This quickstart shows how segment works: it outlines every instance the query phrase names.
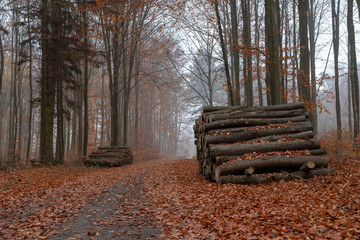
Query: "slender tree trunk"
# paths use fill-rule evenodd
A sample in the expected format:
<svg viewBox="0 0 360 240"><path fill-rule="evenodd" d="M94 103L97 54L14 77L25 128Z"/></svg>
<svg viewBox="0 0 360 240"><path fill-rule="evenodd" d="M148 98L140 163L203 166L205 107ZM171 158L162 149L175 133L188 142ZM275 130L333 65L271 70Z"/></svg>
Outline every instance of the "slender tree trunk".
<svg viewBox="0 0 360 240"><path fill-rule="evenodd" d="M337 10L336 7L335 0L331 0L332 12L332 23L333 37L334 59L335 83L336 109L337 131L337 136L339 140L341 137L341 132L342 128L341 119L340 98L339 83L339 69L338 65L339 47L339 26L340 0L338 0L337 5Z"/></svg>
<svg viewBox="0 0 360 240"><path fill-rule="evenodd" d="M83 98L84 106L84 134L83 147L82 156L85 157L87 156L87 151L89 132L89 126L88 105L88 87L89 77L88 50L88 22L87 17L88 19L87 12L85 11L83 12L84 28L85 28L84 35L84 47L85 51L84 58L84 96L83 94L84 100Z"/></svg>
<svg viewBox="0 0 360 240"><path fill-rule="evenodd" d="M262 84L261 77L260 60L260 56L259 52L256 56L256 60L257 78L258 92L259 102L259 106L263 106L264 105L263 101ZM259 0L256 0L255 5L255 46L259 47L260 38L260 34L259 25L260 25L259 21L259 17L258 8Z"/></svg>
<svg viewBox="0 0 360 240"><path fill-rule="evenodd" d="M314 4L314 0L310 0L309 24L309 29L310 49L311 69L311 98L312 102L311 106L312 122L314 129L315 133L317 130L317 104L316 99L317 95L316 90L316 76L315 55L315 50L316 52L315 46L316 48L315 41L315 17Z"/></svg>
<svg viewBox="0 0 360 240"><path fill-rule="evenodd" d="M26 153L26 160L29 161L30 159L31 148L32 138L32 131L33 111L33 95L32 76L32 72L33 56L32 43L33 42L29 41L29 70L28 74L29 80L29 108L28 129L28 135ZM28 2L27 9L27 29L29 36L30 40L32 37L30 25L30 2Z"/></svg>
<svg viewBox="0 0 360 240"><path fill-rule="evenodd" d="M293 65L293 70L292 77L293 75L292 81L292 85L293 89L292 94L293 101L297 100L296 99L296 80L298 76L297 73L298 68L299 70L298 61L297 39L296 12L296 2L297 1L293 0L293 46L294 50ZM298 91L300 91L299 88Z"/></svg>
<svg viewBox="0 0 360 240"><path fill-rule="evenodd" d="M252 53L250 49L251 47L251 12L250 1L248 0L242 0L241 5L242 3L243 23L243 35L244 45L246 49L244 53L243 70L245 83L245 100L247 106L253 106L253 93L252 72Z"/></svg>
<svg viewBox="0 0 360 240"><path fill-rule="evenodd" d="M234 71L235 90L234 88L235 101L234 102L236 106L240 106L240 59L239 46L238 33L237 4L237 0L230 0L231 22L231 52L232 52L234 67L233 65Z"/></svg>
<svg viewBox="0 0 360 240"><path fill-rule="evenodd" d="M230 105L233 106L235 105L234 98L234 94L230 76L228 60L227 55L226 47L223 34L222 28L220 15L219 10L219 5L218 0L215 0L214 4L215 8L216 16L217 20L217 24L220 41L221 48L222 50L222 54L224 62L224 65L227 82L227 90L229 95Z"/></svg>
<svg viewBox="0 0 360 240"><path fill-rule="evenodd" d="M135 145L136 149L138 147L139 133L139 102L140 88L139 84L140 84L139 78L140 68L140 58L139 53L137 53L136 58L135 77L135 131Z"/></svg>
<svg viewBox="0 0 360 240"><path fill-rule="evenodd" d="M2 86L4 71L4 64L5 62L4 51L2 37L1 32L0 35L0 95L2 90Z"/></svg>
<svg viewBox="0 0 360 240"><path fill-rule="evenodd" d="M283 50L282 44L283 40L282 39L283 34L282 33L283 29L282 24L283 24L282 19L283 14L281 14L280 3L280 1L279 0L275 0L276 10L276 31L278 35L278 39L279 57L279 61L280 81L281 101L281 103L285 103L285 83L284 76L283 57L283 53L282 48Z"/></svg>
<svg viewBox="0 0 360 240"><path fill-rule="evenodd" d="M100 146L103 146L104 142L104 134L105 116L105 110L104 97L105 91L104 93L105 85L105 76L104 78L105 73L102 73L102 80L101 97L101 122L100 139Z"/></svg>
<svg viewBox="0 0 360 240"><path fill-rule="evenodd" d="M347 23L348 33L349 53L350 57L349 68L350 72L349 74L351 83L352 97L353 112L354 124L354 132L353 136L354 140L354 145L357 150L359 149L358 143L359 131L359 87L357 67L356 52L355 35L353 19L353 0L348 0L348 6Z"/></svg>

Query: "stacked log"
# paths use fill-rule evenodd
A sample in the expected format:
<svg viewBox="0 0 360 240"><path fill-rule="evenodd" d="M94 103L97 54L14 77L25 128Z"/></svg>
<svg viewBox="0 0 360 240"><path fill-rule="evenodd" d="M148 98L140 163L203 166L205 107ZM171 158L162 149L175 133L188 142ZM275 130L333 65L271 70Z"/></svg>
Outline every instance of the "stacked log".
<svg viewBox="0 0 360 240"><path fill-rule="evenodd" d="M131 148L125 147L116 147L104 146L100 146L96 152L92 152L88 157L87 159L84 159L84 164L88 166L100 166L113 167L117 167L133 163L133 157L132 153Z"/></svg>
<svg viewBox="0 0 360 240"><path fill-rule="evenodd" d="M306 179L318 175L322 175L332 172L334 169L328 169L328 160L325 156L326 150L321 148L320 143L314 136L313 127L309 119L310 113L306 111L304 103L285 104L261 107L204 107L202 114L195 122L194 128L195 142L200 173L210 180L222 183L231 183L250 184L293 179Z"/></svg>

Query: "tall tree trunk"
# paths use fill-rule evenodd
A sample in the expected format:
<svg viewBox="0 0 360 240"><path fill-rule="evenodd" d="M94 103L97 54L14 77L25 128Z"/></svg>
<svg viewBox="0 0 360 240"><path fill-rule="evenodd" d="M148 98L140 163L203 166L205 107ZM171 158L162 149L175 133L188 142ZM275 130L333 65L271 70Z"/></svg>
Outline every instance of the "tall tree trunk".
<svg viewBox="0 0 360 240"><path fill-rule="evenodd" d="M279 57L279 61L280 81L281 101L281 103L285 103L285 85L284 74L283 57L283 53L282 48L283 50L282 44L283 40L282 39L283 34L282 33L283 29L282 24L283 24L282 19L283 15L281 12L280 6L280 2L279 0L275 0L276 10L276 31L278 35L278 39Z"/></svg>
<svg viewBox="0 0 360 240"><path fill-rule="evenodd" d="M78 120L78 131L77 138L78 136L77 147L77 155L80 159L82 157L83 149L83 105L83 97L84 91L83 80L83 76L81 73L78 78L79 89L78 90L78 104L77 108L78 108L77 114Z"/></svg>
<svg viewBox="0 0 360 240"><path fill-rule="evenodd" d="M233 58L233 62L235 87L234 92L235 98L234 102L236 106L240 106L240 59L239 46L238 33L237 4L237 0L230 0L231 22L231 50Z"/></svg>
<svg viewBox="0 0 360 240"><path fill-rule="evenodd" d="M104 142L104 134L105 116L105 106L104 101L105 95L104 97L105 91L104 93L105 87L105 73L102 73L101 96L101 122L100 139L100 146L103 146Z"/></svg>
<svg viewBox="0 0 360 240"><path fill-rule="evenodd" d="M2 86L4 71L4 64L5 62L4 51L2 37L1 32L0 35L0 95L2 90Z"/></svg>
<svg viewBox="0 0 360 240"><path fill-rule="evenodd" d="M298 78L299 94L300 100L304 101L307 104L311 103L310 89L309 74L309 59L308 36L308 11L309 7L308 0L299 0L298 4L299 22L299 27L300 49L300 68L298 72Z"/></svg>
<svg viewBox="0 0 360 240"><path fill-rule="evenodd" d="M348 0L348 7L347 22L348 34L349 54L350 58L349 67L349 74L351 83L352 97L353 112L354 124L354 132L353 136L354 140L354 145L358 151L359 147L358 145L359 129L359 87L357 67L356 52L355 35L353 19L353 0Z"/></svg>
<svg viewBox="0 0 360 240"><path fill-rule="evenodd" d="M259 103L259 106L263 106L264 105L263 101L262 84L261 79L260 60L260 55L261 54L257 53L256 58L256 59L257 79ZM259 28L260 28L258 8L259 0L256 0L255 5L255 46L258 47L259 47L260 37L260 32Z"/></svg>
<svg viewBox="0 0 360 240"><path fill-rule="evenodd" d="M42 163L46 164L50 164L54 162L53 147L53 131L54 117L55 95L55 82L52 78L50 72L49 66L54 63L51 60L51 55L50 38L50 32L48 27L50 20L48 4L48 0L42 0L41 11L42 15L41 16L42 25L41 26L41 40L42 38L41 47L42 52L41 67L41 106L40 147L40 159Z"/></svg>
<svg viewBox="0 0 360 240"><path fill-rule="evenodd" d="M281 104L280 74L279 59L279 54L278 35L276 29L275 12L276 14L275 8L275 4L274 0L267 0L265 3L265 29L266 35L267 57L267 67L268 79L270 84L271 98L271 105Z"/></svg>
<svg viewBox="0 0 360 240"><path fill-rule="evenodd" d="M233 88L232 85L230 76L228 60L227 56L227 52L222 29L220 14L219 11L219 4L218 0L215 0L214 5L216 14L218 31L220 40L220 43L222 51L222 56L224 61L224 65L227 83L227 88L229 99L230 105L233 106L235 105Z"/></svg>
<svg viewBox="0 0 360 240"><path fill-rule="evenodd" d="M340 26L339 22L340 4L340 0L338 0L337 5L337 7L335 1L336 0L332 0L331 2L332 10L332 30L334 54L334 60L335 82L335 87L336 105L336 109L337 131L337 136L339 140L341 137L341 132L342 128L341 119L340 98L339 83L339 69L338 65L339 47L339 26Z"/></svg>
<svg viewBox="0 0 360 240"><path fill-rule="evenodd" d="M85 10L83 13L84 29L85 27L84 36L84 47L85 51L84 58L84 96L83 94L84 100L83 98L84 106L84 132L83 149L82 156L85 157L87 156L87 151L89 132L89 126L88 105L88 89L89 75L89 71L88 66L89 68L88 59L88 30L88 22L87 17L88 19L87 13Z"/></svg>
<svg viewBox="0 0 360 240"><path fill-rule="evenodd" d="M250 1L248 0L242 0L241 5L242 3L243 23L243 37L245 49L244 54L244 66L243 73L244 71L245 89L245 100L247 106L253 106L253 94L252 71L252 60L251 41L251 12Z"/></svg>
<svg viewBox="0 0 360 240"><path fill-rule="evenodd" d="M294 50L293 64L292 82L292 87L293 89L292 94L292 98L294 102L296 99L296 80L298 76L297 71L299 69L298 62L298 52L297 47L298 49L297 38L296 17L296 2L297 1L293 0L293 4L292 8L293 12L293 48ZM300 91L299 88L298 91Z"/></svg>
<svg viewBox="0 0 360 240"><path fill-rule="evenodd" d="M317 129L317 106L316 97L317 95L316 90L316 86L315 55L315 46L316 48L315 41L315 15L314 4L314 0L310 0L309 24L309 29L310 49L311 69L311 98L312 102L311 105L312 123L314 127L314 130L316 133Z"/></svg>
<svg viewBox="0 0 360 240"><path fill-rule="evenodd" d="M135 77L135 125L134 129L135 139L135 148L139 147L138 146L139 134L139 105L140 85L139 87L140 82L139 78L140 68L140 58L139 53L137 53L136 58Z"/></svg>
<svg viewBox="0 0 360 240"><path fill-rule="evenodd" d="M32 42L30 39L29 44L29 70L28 74L29 82L29 108L28 129L28 135L26 153L26 160L29 161L30 159L31 148L32 138L32 131L33 111L33 96L32 75L32 71L33 57ZM33 38L32 37L30 23L30 2L29 0L27 7L27 30L29 35L29 39Z"/></svg>

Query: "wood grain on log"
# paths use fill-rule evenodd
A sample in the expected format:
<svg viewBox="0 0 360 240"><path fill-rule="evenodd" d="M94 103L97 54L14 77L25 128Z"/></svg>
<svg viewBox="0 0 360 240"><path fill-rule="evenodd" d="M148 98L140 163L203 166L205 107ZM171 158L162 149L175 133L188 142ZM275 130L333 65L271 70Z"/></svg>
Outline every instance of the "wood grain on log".
<svg viewBox="0 0 360 240"><path fill-rule="evenodd" d="M238 156L242 155L246 153L257 152L285 151L290 150L303 150L320 149L320 142L317 140L305 140L301 141L277 142L272 142L264 144L210 144L209 146L211 159L215 160L219 156L229 156L234 155Z"/></svg>
<svg viewBox="0 0 360 240"><path fill-rule="evenodd" d="M208 136L205 137L205 141L206 145L212 144L225 143L231 143L250 140L260 138L271 135L278 135L298 133L300 132L312 130L313 128L311 122L304 122L304 123L297 125L287 127L279 128L273 128L260 130L256 129L252 129L249 131L242 132L238 132L220 135Z"/></svg>
<svg viewBox="0 0 360 240"><path fill-rule="evenodd" d="M322 176L326 175L335 171L333 168L325 168L323 169L319 169L311 170L308 172L301 171L290 173L280 173L268 175L254 175L246 176L248 175L226 176L221 176L216 182L220 183L249 184L255 184L275 182L277 181L284 180L286 181L294 179L307 179L311 178L315 176Z"/></svg>
<svg viewBox="0 0 360 240"><path fill-rule="evenodd" d="M280 155L282 156L274 155L266 156L261 158L249 159L245 159L240 161L236 161L220 165L220 166L216 167L215 174L215 178L217 179L221 176L225 175L238 174L243 174L244 171L252 166L255 169L268 169L273 168L277 169L292 168L299 168L305 164L309 162L315 163L315 168L323 168L328 166L328 159L324 157L314 156L288 156Z"/></svg>
<svg viewBox="0 0 360 240"><path fill-rule="evenodd" d="M214 129L230 128L241 127L256 126L260 125L279 124L294 122L301 122L306 120L306 115L302 115L300 116L285 118L279 118L257 119L234 119L222 120L214 122L208 123L204 123L204 132Z"/></svg>
<svg viewBox="0 0 360 240"><path fill-rule="evenodd" d="M302 109L298 109L299 110L274 111L266 111L266 110L250 112L246 111L235 113L229 114L227 113L215 115L215 114L210 115L208 119L207 120L208 122L212 122L220 120L232 119L251 118L283 118L299 116L307 114L306 113L306 111Z"/></svg>

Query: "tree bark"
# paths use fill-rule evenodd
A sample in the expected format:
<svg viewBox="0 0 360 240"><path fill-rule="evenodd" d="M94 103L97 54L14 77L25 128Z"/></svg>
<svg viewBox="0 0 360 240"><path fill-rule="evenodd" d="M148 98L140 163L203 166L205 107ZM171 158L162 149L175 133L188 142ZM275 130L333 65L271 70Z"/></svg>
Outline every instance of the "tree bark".
<svg viewBox="0 0 360 240"><path fill-rule="evenodd" d="M42 0L41 11L42 15L41 16L42 25L41 26L41 40L42 38L41 47L42 54L41 65L41 107L40 140L40 159L43 164L50 164L54 162L53 147L53 127L55 99L55 87L56 81L51 78L49 66L53 63L51 62L50 41L50 34L48 26L50 22L49 9L47 0Z"/></svg>
<svg viewBox="0 0 360 240"><path fill-rule="evenodd" d="M353 19L353 0L349 0L348 3L347 25L348 31L348 37L350 61L349 64L350 74L349 72L350 77L352 93L353 116L354 120L354 132L353 136L355 148L358 148L358 143L357 145L359 134L359 88L357 67L356 52L355 35Z"/></svg>
<svg viewBox="0 0 360 240"><path fill-rule="evenodd" d="M234 99L235 106L240 106L240 60L239 45L238 32L237 5L237 0L230 0L231 22L231 51L233 59L233 62L234 66L233 67L234 73L235 89L234 88L235 101Z"/></svg>
<svg viewBox="0 0 360 240"><path fill-rule="evenodd" d="M276 13L274 0L266 0L265 3L265 29L267 53L267 59L266 63L268 78L269 83L270 83L271 105L281 104L281 102L280 74L279 57L279 48L278 35L276 29L276 24L275 17Z"/></svg>
<svg viewBox="0 0 360 240"><path fill-rule="evenodd" d="M235 119L221 120L209 123L206 123L202 126L204 126L204 131L208 131L213 129L230 128L238 127L251 126L263 125L274 124L278 124L294 122L301 122L306 120L306 116L304 115L300 115L302 116L298 116L286 118L278 118L256 119Z"/></svg>
<svg viewBox="0 0 360 240"><path fill-rule="evenodd" d="M331 0L332 16L332 27L333 35L332 33L333 40L334 56L335 86L335 95L336 99L335 103L336 107L336 112L337 134L337 138L340 139L341 137L342 126L341 121L340 97L339 84L339 69L338 65L339 47L340 40L339 37L339 29L340 25L339 21L340 7L340 0L338 0L337 5L337 9L336 7L335 0Z"/></svg>
<svg viewBox="0 0 360 240"><path fill-rule="evenodd" d="M306 131L313 130L312 124L309 122L305 122L304 124L287 127L259 130L255 129L243 132L233 133L220 135L210 136L206 136L205 139L205 143L206 145L211 144L228 143L232 143L245 141L252 140L256 140L256 139L268 136L275 135L292 134L301 132Z"/></svg>
<svg viewBox="0 0 360 240"><path fill-rule="evenodd" d="M294 117L304 115L306 115L306 111L302 109L296 109L298 110L294 110L274 111L267 111L263 110L251 112L249 111L245 111L237 113L229 114L210 115L209 120L209 122L212 122L220 120L232 119L251 118L283 118Z"/></svg>
<svg viewBox="0 0 360 240"><path fill-rule="evenodd" d="M243 184L253 184L268 183L275 182L283 180L288 181L293 179L297 179L301 180L304 179L308 179L317 176L323 176L334 172L336 171L332 168L328 168L324 169L318 169L312 170L308 172L301 171L292 173L282 173L267 175L254 175L248 176L244 175L230 176L222 176L216 181L219 183L226 184L224 183Z"/></svg>
<svg viewBox="0 0 360 240"><path fill-rule="evenodd" d="M311 102L310 90L309 73L309 60L308 37L308 11L309 7L308 2L310 0L299 0L298 4L299 20L299 27L300 49L300 68L298 72L298 80L299 96L301 100L308 104Z"/></svg>
<svg viewBox="0 0 360 240"><path fill-rule="evenodd" d="M305 141L279 142L272 142L260 145L256 144L238 144L218 145L214 145L210 144L209 146L211 159L215 160L217 156L236 155L242 155L247 153L256 152L267 152L276 151L299 150L303 150L320 149L320 142L317 140L310 141L305 139Z"/></svg>
<svg viewBox="0 0 360 240"><path fill-rule="evenodd" d="M216 157L216 159L215 163L217 166L231 161L237 158L242 156L218 156L220 157ZM324 149L312 149L314 150L309 150L310 155L314 156L323 155L327 154L327 151Z"/></svg>
<svg viewBox="0 0 360 240"><path fill-rule="evenodd" d="M251 159L247 159L239 161L230 162L216 167L215 174L215 180L219 179L220 176L229 175L237 175L244 174L245 170L251 167L256 171L260 169L276 169L278 170L292 168L298 169L309 162L315 163L315 168L327 168L328 164L328 160L326 157L312 156L280 156L276 155L274 156L270 156L259 158Z"/></svg>
<svg viewBox="0 0 360 240"><path fill-rule="evenodd" d="M230 101L230 105L233 106L235 105L234 98L234 94L233 87L231 81L229 69L228 59L227 56L227 52L225 43L222 29L221 20L219 10L219 4L218 0L215 0L214 3L215 11L217 20L217 24L220 41L220 43L222 51L222 56L224 61L224 65L227 82L227 90L229 95Z"/></svg>
<svg viewBox="0 0 360 240"><path fill-rule="evenodd" d="M252 71L252 63L251 40L251 14L250 1L248 0L242 0L241 3L242 7L243 21L243 34L244 48L245 46L243 65L244 65L243 70L243 75L245 83L245 100L247 106L253 106L253 94Z"/></svg>

